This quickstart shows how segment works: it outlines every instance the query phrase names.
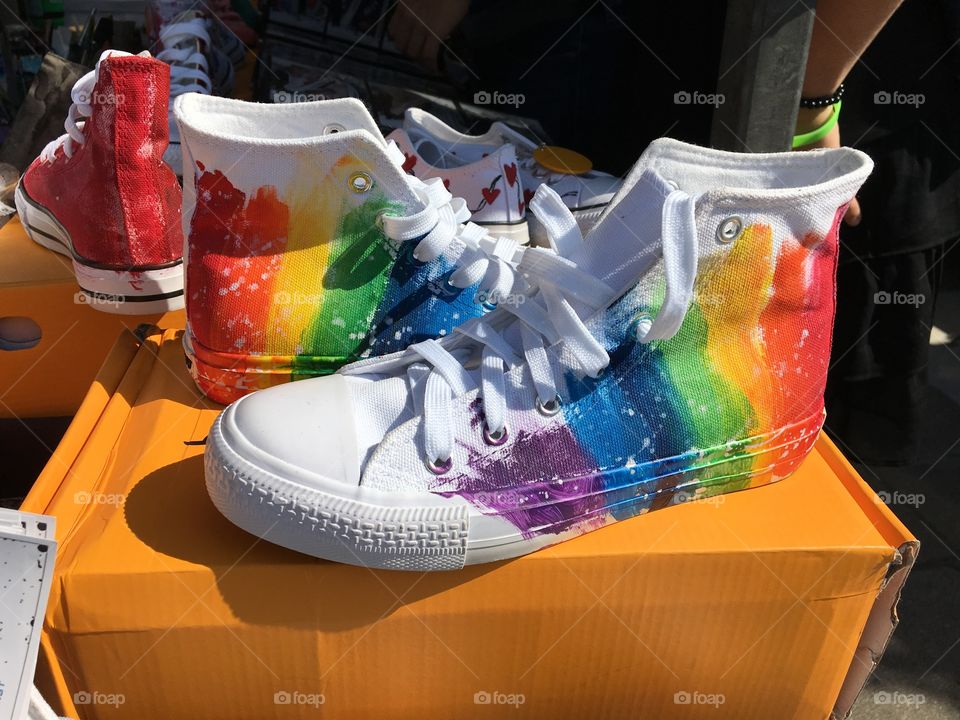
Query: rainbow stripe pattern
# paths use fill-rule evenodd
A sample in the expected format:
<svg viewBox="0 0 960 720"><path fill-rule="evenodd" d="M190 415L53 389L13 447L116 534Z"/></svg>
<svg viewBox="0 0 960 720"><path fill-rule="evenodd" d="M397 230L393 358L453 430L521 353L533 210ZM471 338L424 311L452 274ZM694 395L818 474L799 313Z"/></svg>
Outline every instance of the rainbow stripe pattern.
<svg viewBox="0 0 960 720"><path fill-rule="evenodd" d="M768 483L790 474L812 447L823 421L823 395L830 353L835 297L837 230L844 206L827 235L775 239L770 225L755 223L746 228L729 253L706 259L699 269L694 300L679 332L669 340L643 344L635 338L638 318L655 315L664 295L662 273L652 272L590 324L593 334L604 342L612 363L598 380L566 375L562 410L546 426L539 417L525 427L510 427L513 439L499 454L477 446L467 467L436 480L431 492L462 496L485 513L506 518L528 537L545 533L579 533L671 504ZM479 427L483 421L478 404L473 422Z"/></svg>
<svg viewBox="0 0 960 720"><path fill-rule="evenodd" d="M262 186L251 192L240 191L224 173L197 162L195 184L198 201L190 219L187 272L187 332L184 343L193 376L204 395L226 404L253 390L296 379L328 374L353 359L392 352L424 339L441 336L460 323L485 311L475 298L477 287L458 289L445 282L455 267L443 257L425 264L411 256L416 241L394 243L383 234L376 221L379 212L402 209L376 188L364 193L351 193L348 184L365 166L347 154L316 180L316 171L304 167L282 197L273 186Z"/></svg>

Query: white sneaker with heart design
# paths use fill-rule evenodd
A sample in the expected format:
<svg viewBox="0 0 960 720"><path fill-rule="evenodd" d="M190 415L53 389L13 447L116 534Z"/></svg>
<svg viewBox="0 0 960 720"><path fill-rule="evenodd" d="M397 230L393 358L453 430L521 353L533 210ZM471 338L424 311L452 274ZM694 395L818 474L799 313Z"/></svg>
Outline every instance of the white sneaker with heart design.
<svg viewBox="0 0 960 720"><path fill-rule="evenodd" d="M387 135L404 154L403 170L424 181L439 177L447 189L454 197L463 197L471 214L471 221L483 227L492 235L509 238L524 245L529 239L524 191L514 147L506 143L469 162L461 162L450 156L445 163L432 164L421 155L408 135L400 128Z"/></svg>
<svg viewBox="0 0 960 720"><path fill-rule="evenodd" d="M322 558L379 568L438 570L515 557L609 524L692 499L763 485L790 475L813 446L823 420L823 393L830 353L840 218L873 166L865 155L849 148L798 153L742 154L704 149L665 139L652 143L593 230L583 240L570 213L549 220L560 255L536 248L526 249L517 269L538 289L502 301L497 311L462 325L449 337L412 344L406 351L345 366L337 375L255 393L229 406L212 427L206 450L206 485L216 506L235 524L272 542ZM561 199L543 186L534 203L554 210Z"/></svg>
<svg viewBox="0 0 960 720"><path fill-rule="evenodd" d="M521 208L528 203L541 185L546 184L558 193L578 221L581 231L587 233L621 185L621 178L594 170L589 160L580 154L561 148L540 145L502 122L493 122L487 132L480 135L468 135L455 130L433 115L419 108L409 108L404 115L403 128L414 148L429 163L439 166L472 163L494 152L507 143L515 148L522 189ZM545 231L533 218L530 224L531 239L537 244L546 246Z"/></svg>

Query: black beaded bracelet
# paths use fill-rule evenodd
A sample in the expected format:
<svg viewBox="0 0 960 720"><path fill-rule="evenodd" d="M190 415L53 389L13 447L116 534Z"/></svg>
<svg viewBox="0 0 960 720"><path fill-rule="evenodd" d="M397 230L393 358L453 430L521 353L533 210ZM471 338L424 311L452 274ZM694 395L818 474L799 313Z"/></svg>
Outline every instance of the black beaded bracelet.
<svg viewBox="0 0 960 720"><path fill-rule="evenodd" d="M810 109L816 109L828 106L834 105L840 101L844 93L845 88L842 82L836 91L832 95L809 98L801 98L800 103L800 107Z"/></svg>

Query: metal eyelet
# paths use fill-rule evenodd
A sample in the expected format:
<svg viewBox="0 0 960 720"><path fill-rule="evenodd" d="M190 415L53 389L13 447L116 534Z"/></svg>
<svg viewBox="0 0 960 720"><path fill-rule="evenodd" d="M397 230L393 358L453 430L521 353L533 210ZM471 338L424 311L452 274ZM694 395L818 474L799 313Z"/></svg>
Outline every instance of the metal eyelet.
<svg viewBox="0 0 960 720"><path fill-rule="evenodd" d="M372 189L373 185L373 181L369 174L362 172L356 172L351 175L349 179L349 186L352 191L356 193L365 193Z"/></svg>
<svg viewBox="0 0 960 720"><path fill-rule="evenodd" d="M633 321L633 333L637 341L644 342L647 335L653 324L653 319L651 315L645 312L641 312Z"/></svg>
<svg viewBox="0 0 960 720"><path fill-rule="evenodd" d="M718 226L716 236L719 242L726 244L733 242L739 237L743 230L743 222L740 217L734 216L726 219Z"/></svg>
<svg viewBox="0 0 960 720"><path fill-rule="evenodd" d="M330 123L323 127L322 134L333 134L345 131L345 127L343 125L336 123Z"/></svg>
<svg viewBox="0 0 960 720"><path fill-rule="evenodd" d="M452 457L448 457L445 461L440 459L426 461L427 468L435 475L443 475L452 469Z"/></svg>
<svg viewBox="0 0 960 720"><path fill-rule="evenodd" d="M504 444L508 438L508 430L505 424L497 433L489 431L488 425L484 424L483 437L486 444L492 446L499 446Z"/></svg>
<svg viewBox="0 0 960 720"><path fill-rule="evenodd" d="M546 403L542 402L538 396L536 400L536 409L543 415L549 417L557 414L560 410L562 402L558 394L551 400Z"/></svg>
<svg viewBox="0 0 960 720"><path fill-rule="evenodd" d="M479 291L474 298L474 302L481 305L481 306L485 312L493 312L497 307L497 303L490 299L490 294L484 291Z"/></svg>

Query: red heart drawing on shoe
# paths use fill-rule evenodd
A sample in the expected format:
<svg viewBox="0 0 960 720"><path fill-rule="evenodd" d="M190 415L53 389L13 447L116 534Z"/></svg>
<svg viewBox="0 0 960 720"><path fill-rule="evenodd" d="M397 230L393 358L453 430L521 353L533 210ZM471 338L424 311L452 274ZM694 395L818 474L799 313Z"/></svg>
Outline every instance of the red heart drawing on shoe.
<svg viewBox="0 0 960 720"><path fill-rule="evenodd" d="M412 175L412 168L416 165L417 161L417 157L413 155L405 154L405 159L402 165L402 170L407 173Z"/></svg>
<svg viewBox="0 0 960 720"><path fill-rule="evenodd" d="M482 188L482 194L484 199L488 205L492 205L499 195L501 191L498 189Z"/></svg>
<svg viewBox="0 0 960 720"><path fill-rule="evenodd" d="M445 188L449 191L450 187L450 180L445 178L442 181Z"/></svg>
<svg viewBox="0 0 960 720"><path fill-rule="evenodd" d="M529 189L524 189L523 193L524 197L524 205L527 205L534 196L535 192Z"/></svg>
<svg viewBox="0 0 960 720"><path fill-rule="evenodd" d="M508 182L511 187L515 184L516 179L517 175L517 167L515 163L511 163L511 164L503 166L504 172Z"/></svg>

